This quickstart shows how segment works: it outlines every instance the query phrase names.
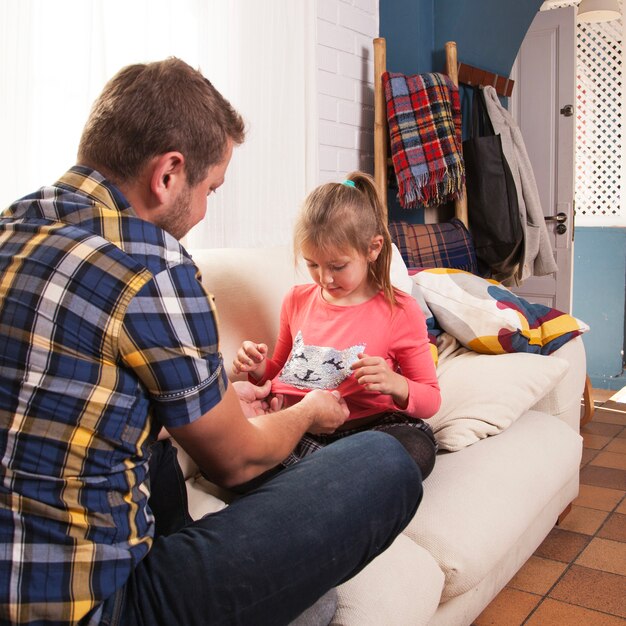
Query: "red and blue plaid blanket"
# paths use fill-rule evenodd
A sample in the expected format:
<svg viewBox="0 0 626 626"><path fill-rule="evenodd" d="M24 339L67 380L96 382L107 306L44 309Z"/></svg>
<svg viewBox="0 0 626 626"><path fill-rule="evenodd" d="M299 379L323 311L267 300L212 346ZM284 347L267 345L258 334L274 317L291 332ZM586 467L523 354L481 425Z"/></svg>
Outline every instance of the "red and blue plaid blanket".
<svg viewBox="0 0 626 626"><path fill-rule="evenodd" d="M418 206L436 206L459 196L465 182L465 172L462 154L461 117L458 89L447 75L435 73L406 76L402 74L386 72L382 76L386 100L392 159L399 189L398 198L402 208L412 208Z"/></svg>

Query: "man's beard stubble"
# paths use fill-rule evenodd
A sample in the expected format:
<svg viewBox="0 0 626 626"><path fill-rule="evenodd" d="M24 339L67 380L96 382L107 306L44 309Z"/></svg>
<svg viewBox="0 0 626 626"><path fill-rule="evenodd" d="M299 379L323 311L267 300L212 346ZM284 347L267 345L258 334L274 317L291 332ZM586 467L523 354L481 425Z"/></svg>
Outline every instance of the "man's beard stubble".
<svg viewBox="0 0 626 626"><path fill-rule="evenodd" d="M185 186L176 199L176 201L167 214L163 215L156 225L161 228L180 241L186 235L193 226L190 203L191 201L191 190L189 186Z"/></svg>

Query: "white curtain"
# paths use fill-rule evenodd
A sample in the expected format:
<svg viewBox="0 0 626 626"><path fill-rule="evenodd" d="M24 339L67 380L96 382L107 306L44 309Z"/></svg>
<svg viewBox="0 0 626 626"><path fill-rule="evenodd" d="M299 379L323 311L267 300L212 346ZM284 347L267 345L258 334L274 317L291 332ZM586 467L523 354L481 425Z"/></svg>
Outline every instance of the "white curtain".
<svg viewBox="0 0 626 626"><path fill-rule="evenodd" d="M253 247L289 243L293 216L307 191L316 183L317 161L315 66L315 0L91 0L2 0L0 7L0 134L2 138L0 204L3 208L13 200L57 179L74 162L79 138L90 107L106 81L124 65L176 56L201 70L245 118L248 129L246 142L235 150L224 186L209 200L207 218L189 234L185 243L191 248L233 246Z"/></svg>
<svg viewBox="0 0 626 626"><path fill-rule="evenodd" d="M317 124L315 78L315 1L287 0L238 0L234 2L211 2L228 7L216 22L209 17L207 38L223 40L213 48L207 74L243 115L248 127L247 141L236 149L227 174L227 182L210 200L206 219L187 236L188 247L257 246L279 245L290 242L293 218L306 193L317 181Z"/></svg>

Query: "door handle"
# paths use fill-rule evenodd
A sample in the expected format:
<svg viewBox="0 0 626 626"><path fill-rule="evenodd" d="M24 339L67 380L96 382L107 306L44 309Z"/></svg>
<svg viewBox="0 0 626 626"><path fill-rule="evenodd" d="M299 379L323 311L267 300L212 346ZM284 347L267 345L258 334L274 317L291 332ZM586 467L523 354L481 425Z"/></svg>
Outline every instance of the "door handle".
<svg viewBox="0 0 626 626"><path fill-rule="evenodd" d="M546 216L544 217L545 221L555 221L558 223L563 223L567 221L567 217L566 213L562 212L560 212L555 215Z"/></svg>
<svg viewBox="0 0 626 626"><path fill-rule="evenodd" d="M557 222L555 230L557 234L562 235L567 231L567 227L565 223L567 220L567 214L563 212L560 212L555 215L545 216L544 218L546 222Z"/></svg>

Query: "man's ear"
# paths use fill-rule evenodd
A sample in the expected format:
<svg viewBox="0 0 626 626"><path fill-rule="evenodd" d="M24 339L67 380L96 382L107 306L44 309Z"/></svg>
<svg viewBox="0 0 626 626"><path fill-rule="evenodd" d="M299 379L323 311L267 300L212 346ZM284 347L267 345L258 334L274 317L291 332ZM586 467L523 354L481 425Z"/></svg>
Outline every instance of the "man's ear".
<svg viewBox="0 0 626 626"><path fill-rule="evenodd" d="M376 261L382 249L384 241L382 235L375 235L372 239L369 246L368 261L372 262Z"/></svg>
<svg viewBox="0 0 626 626"><path fill-rule="evenodd" d="M150 181L151 191L157 199L159 204L167 204L170 198L172 193L176 194L186 185L186 178L184 169L185 159L181 152L169 152L154 158Z"/></svg>

